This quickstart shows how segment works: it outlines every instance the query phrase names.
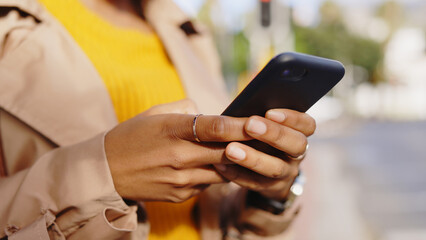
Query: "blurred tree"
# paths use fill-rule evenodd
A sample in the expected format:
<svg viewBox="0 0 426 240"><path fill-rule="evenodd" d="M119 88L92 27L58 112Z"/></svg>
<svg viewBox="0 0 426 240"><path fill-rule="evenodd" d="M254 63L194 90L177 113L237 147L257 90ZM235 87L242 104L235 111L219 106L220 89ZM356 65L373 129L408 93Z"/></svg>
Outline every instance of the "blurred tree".
<svg viewBox="0 0 426 240"><path fill-rule="evenodd" d="M210 29L213 29L213 25L211 17L211 9L213 5L216 2L213 0L206 0L198 13L197 19L198 19L202 22L210 27Z"/></svg>
<svg viewBox="0 0 426 240"><path fill-rule="evenodd" d="M296 51L323 57L335 59L339 60L347 64L353 64L365 68L369 75L368 82L375 84L384 80L382 71L383 50L379 43L372 40L353 35L348 32L343 21L342 12L338 5L331 1L325 1L320 9L321 20L318 26L314 28L306 27L302 27L293 25L296 39Z"/></svg>
<svg viewBox="0 0 426 240"><path fill-rule="evenodd" d="M382 5L378 7L376 14L379 17L383 19L388 23L390 27L392 32L394 31L403 25L406 18L405 19L405 14L403 6L399 3L393 0L389 1L385 1Z"/></svg>
<svg viewBox="0 0 426 240"><path fill-rule="evenodd" d="M233 40L234 49L233 58L233 70L237 72L237 74L240 74L247 71L248 69L248 60L250 56L250 46L249 41L245 35L242 31L235 34Z"/></svg>
<svg viewBox="0 0 426 240"><path fill-rule="evenodd" d="M323 4L320 8L321 21L321 25L324 25L330 27L344 28L343 21L342 12L340 8L335 2L331 1L327 1L323 3Z"/></svg>
<svg viewBox="0 0 426 240"><path fill-rule="evenodd" d="M236 82L238 77L242 74L246 73L249 67L250 49L250 43L243 30L235 31L224 26L218 23L225 16L217 15L220 14L225 14L220 9L220 3L216 0L206 0L198 15L198 19L208 26L213 32L214 39L221 58L222 71L229 85L233 82Z"/></svg>

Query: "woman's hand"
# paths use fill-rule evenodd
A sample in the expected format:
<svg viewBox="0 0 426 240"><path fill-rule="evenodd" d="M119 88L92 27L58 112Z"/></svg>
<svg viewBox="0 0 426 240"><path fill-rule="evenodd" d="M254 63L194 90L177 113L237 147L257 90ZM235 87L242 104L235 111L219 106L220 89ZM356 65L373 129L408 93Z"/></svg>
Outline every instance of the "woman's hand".
<svg viewBox="0 0 426 240"><path fill-rule="evenodd" d="M236 142L229 143L226 149L226 157L238 165L228 164L216 165L217 170L227 179L236 183L245 188L262 193L264 196L279 200L284 200L288 193L289 189L298 173L299 169L299 165L303 159L308 145L307 137L314 133L316 126L314 119L307 114L285 109L275 109L267 112L265 118L254 116L250 117L244 126L246 133L251 137L267 144L282 152L281 156L273 156L259 151L249 146L242 143Z"/></svg>
<svg viewBox="0 0 426 240"><path fill-rule="evenodd" d="M194 115L180 114L165 114L159 115L141 114L119 125L106 134L105 141L105 150L116 190L124 198L143 201L164 201L181 202L199 193L206 187L212 184L225 182L224 178L215 170L212 164L230 164L224 155L226 144L219 142L242 141L253 139L244 132L244 124L248 118L235 118L220 116L200 116L197 121L197 135L204 143L195 142L192 126Z"/></svg>

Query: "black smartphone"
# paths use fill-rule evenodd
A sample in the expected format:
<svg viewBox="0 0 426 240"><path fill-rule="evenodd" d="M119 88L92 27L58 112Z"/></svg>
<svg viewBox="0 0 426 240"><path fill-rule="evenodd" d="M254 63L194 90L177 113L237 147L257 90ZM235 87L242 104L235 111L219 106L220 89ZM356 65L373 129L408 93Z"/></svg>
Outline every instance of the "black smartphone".
<svg viewBox="0 0 426 240"><path fill-rule="evenodd" d="M265 116L266 111L275 108L285 108L295 110L301 112L305 112L336 85L343 77L345 73L344 65L337 61L299 53L288 52L280 54L273 58L235 99L225 110L222 115L238 117L248 117L254 115Z"/></svg>

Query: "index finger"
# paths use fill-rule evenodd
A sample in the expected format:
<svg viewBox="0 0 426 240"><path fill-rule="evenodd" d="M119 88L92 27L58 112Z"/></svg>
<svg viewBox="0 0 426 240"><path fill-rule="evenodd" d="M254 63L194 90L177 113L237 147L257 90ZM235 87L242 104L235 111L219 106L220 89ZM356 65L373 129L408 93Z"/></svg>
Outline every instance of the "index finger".
<svg viewBox="0 0 426 240"><path fill-rule="evenodd" d="M225 116L213 115L201 115L197 117L195 124L195 134L201 142L219 142L242 141L254 139L245 132L244 127L247 118L238 118ZM185 115L185 118L177 118L176 121L169 122L169 126L174 132L176 136L182 139L190 141L195 141L193 128L195 115Z"/></svg>
<svg viewBox="0 0 426 240"><path fill-rule="evenodd" d="M316 123L314 119L308 114L288 109L271 109L265 113L265 118L276 122L291 128L297 131L302 132L306 136L312 135L315 131L316 127Z"/></svg>

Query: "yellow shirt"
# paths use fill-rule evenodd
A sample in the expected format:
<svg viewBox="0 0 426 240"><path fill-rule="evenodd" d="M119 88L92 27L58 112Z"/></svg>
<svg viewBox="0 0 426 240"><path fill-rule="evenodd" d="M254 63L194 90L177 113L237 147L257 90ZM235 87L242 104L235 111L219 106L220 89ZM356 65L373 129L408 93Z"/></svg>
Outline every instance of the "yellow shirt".
<svg viewBox="0 0 426 240"><path fill-rule="evenodd" d="M64 26L87 55L102 78L110 95L119 123L129 119L155 105L176 101L185 98L184 90L176 71L167 56L160 40L155 34L146 34L136 30L120 28L109 23L90 11L77 0L39 0ZM151 225L150 240L171 239L175 240L182 239L192 240L201 239L191 214L196 199L193 198L183 203L179 204L159 202L146 202L146 209Z"/></svg>

